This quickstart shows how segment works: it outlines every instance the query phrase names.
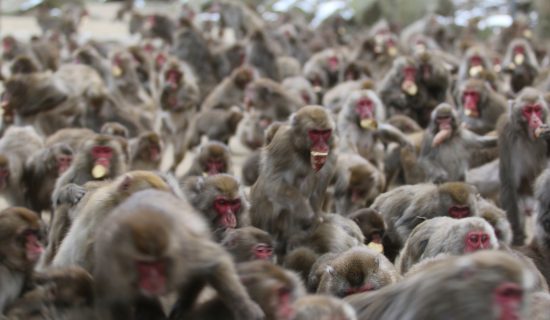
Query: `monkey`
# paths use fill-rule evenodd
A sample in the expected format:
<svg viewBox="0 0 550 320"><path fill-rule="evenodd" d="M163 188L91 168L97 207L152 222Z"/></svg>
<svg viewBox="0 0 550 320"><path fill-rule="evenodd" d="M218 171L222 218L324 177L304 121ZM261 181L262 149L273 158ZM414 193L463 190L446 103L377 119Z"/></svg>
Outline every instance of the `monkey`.
<svg viewBox="0 0 550 320"><path fill-rule="evenodd" d="M550 185L550 169L545 169L536 180L535 189L536 207L536 211L534 231L534 235L531 241L519 249L522 252L533 261L546 280L547 284L550 285L550 265L548 258L550 255L550 251L548 247L548 236L550 233L549 211L550 205L547 198L547 189Z"/></svg>
<svg viewBox="0 0 550 320"><path fill-rule="evenodd" d="M448 257L425 267L416 274L406 278L400 282L371 293L366 293L349 296L345 300L355 308L359 319L401 319L405 317L412 320L429 319L439 320L451 318L461 320L477 318L500 320L511 319L522 319L525 315L525 304L528 296L532 290L533 275L522 267L515 258L499 251L485 250L468 255L457 257ZM455 297L451 303L448 297Z"/></svg>
<svg viewBox="0 0 550 320"><path fill-rule="evenodd" d="M182 189L187 199L194 208L205 217L214 233L216 239L220 240L226 230L234 229L245 225L247 221L246 213L249 206L238 181L233 176L226 174L219 174L202 178L204 177L191 177L182 182Z"/></svg>
<svg viewBox="0 0 550 320"><path fill-rule="evenodd" d="M309 290L318 294L327 294L342 298L349 295L365 292L378 290L383 287L395 283L400 280L400 276L391 262L382 254L366 247L356 247L339 254L328 254L320 257L313 266L309 276L308 285Z"/></svg>
<svg viewBox="0 0 550 320"><path fill-rule="evenodd" d="M384 191L385 185L385 176L371 163L359 155L351 153L343 153L338 155L336 166L336 171L333 178L334 184L334 193L333 198L334 202L335 212L345 216L356 210L370 205L378 195Z"/></svg>
<svg viewBox="0 0 550 320"><path fill-rule="evenodd" d="M417 166L411 167L414 163L409 160L401 161L406 175L408 171L419 170L420 181L415 182L432 182L437 183L457 181L465 181L466 173L468 169L470 157L471 153L481 148L485 148L496 147L498 141L497 137L479 136L461 126L456 112L450 104L442 103L436 107L432 113L430 123L425 132L421 145ZM410 179L409 183L413 183L414 179ZM401 152L409 152L407 149Z"/></svg>
<svg viewBox="0 0 550 320"><path fill-rule="evenodd" d="M353 81L369 79L372 75L367 63L363 61L357 60L351 60L343 66L343 67L340 71L339 78L339 82L349 81Z"/></svg>
<svg viewBox="0 0 550 320"><path fill-rule="evenodd" d="M137 71L138 63L128 50L120 50L113 53L110 58L111 70L113 78L113 86L111 90L121 95L126 102L133 105L150 106L154 104L153 100L149 93L147 93L139 78Z"/></svg>
<svg viewBox="0 0 550 320"><path fill-rule="evenodd" d="M460 84L455 96L457 103L457 107L459 115L464 127L475 133L483 135L496 129L496 125L499 117L507 111L507 102L504 96L493 90L489 84L480 79L473 78L464 81Z"/></svg>
<svg viewBox="0 0 550 320"><path fill-rule="evenodd" d="M114 88L114 75L109 60L101 54L101 53L96 47L91 44L87 44L76 49L72 56L73 58L73 62L77 64L83 64L88 66L94 69L100 76L103 80L105 84L108 88Z"/></svg>
<svg viewBox="0 0 550 320"><path fill-rule="evenodd" d="M302 102L286 92L283 86L273 80L266 78L258 78L249 83L245 91L244 104L245 108L250 109L252 108L260 113L262 117L268 121L286 121L291 113L297 111L300 107L304 106Z"/></svg>
<svg viewBox="0 0 550 320"><path fill-rule="evenodd" d="M521 198L532 194L532 184L545 167L548 153L547 138L550 131L547 124L548 107L540 92L530 87L523 89L516 98L511 106L510 113L499 122L498 144L499 150L499 168L501 208L505 211L512 226L513 234L513 245L520 245L524 243L525 238L523 213L519 209L518 204Z"/></svg>
<svg viewBox="0 0 550 320"><path fill-rule="evenodd" d="M382 244L382 240L385 234L386 226L383 218L380 213L373 209L369 208L364 208L351 213L347 217L355 222L359 227L365 239L364 244L374 249L380 248L383 252L383 246L381 249Z"/></svg>
<svg viewBox="0 0 550 320"><path fill-rule="evenodd" d="M410 118L404 115L395 115L387 119L386 123L392 125L398 129L406 135L418 133L424 130L418 125L418 123Z"/></svg>
<svg viewBox="0 0 550 320"><path fill-rule="evenodd" d="M0 194L10 206L26 206L27 202L26 195L29 187L25 181L26 169L25 162L43 147L43 140L31 126L23 127L9 127L0 140Z"/></svg>
<svg viewBox="0 0 550 320"><path fill-rule="evenodd" d="M62 266L79 265L88 271L93 273L95 265L93 255L94 245L99 240L98 235L101 223L111 214L112 209L138 191L146 189L155 189L169 192L170 188L166 182L159 176L151 172L145 171L133 171L122 175L113 180L102 185L86 193L76 207L77 216L71 224L52 261L52 266Z"/></svg>
<svg viewBox="0 0 550 320"><path fill-rule="evenodd" d="M208 45L207 41L200 31L190 25L184 25L179 28L174 37L174 42L172 52L179 60L187 62L197 76L198 87L200 88L200 96L202 101L210 94L212 93L219 81L215 68L214 62L215 58Z"/></svg>
<svg viewBox="0 0 550 320"><path fill-rule="evenodd" d="M0 233L2 236L0 243L0 255L2 258L0 262L0 279L2 283L2 289L0 293L0 315L3 314L7 306L14 301L21 295L31 276L35 265L43 251L43 238L45 234L45 228L37 213L22 207L11 207L0 211Z"/></svg>
<svg viewBox="0 0 550 320"><path fill-rule="evenodd" d="M239 39L243 38L257 30L261 29L265 27L264 22L255 10L244 3L229 1L216 1L211 4L209 10L220 14L220 28L230 28L234 33L236 38Z"/></svg>
<svg viewBox="0 0 550 320"><path fill-rule="evenodd" d="M54 190L56 181L70 166L72 162L74 153L73 149L68 145L64 143L57 143L50 146L45 146L43 149L35 151L27 160L26 158L24 173L22 177L26 187L26 197L31 209L39 213L45 210L52 210L51 196Z"/></svg>
<svg viewBox="0 0 550 320"><path fill-rule="evenodd" d="M218 79L223 79L231 74L233 70L243 65L245 56L245 45L241 42L237 42L232 44L222 44L218 47L213 48L214 61Z"/></svg>
<svg viewBox="0 0 550 320"><path fill-rule="evenodd" d="M384 32L372 32L363 39L361 40L354 53L355 60L356 59L367 62L371 62L372 60L373 73L377 78L388 72L391 67L392 63L402 50L396 36L388 30Z"/></svg>
<svg viewBox="0 0 550 320"><path fill-rule="evenodd" d="M257 110L252 109L248 112L244 112L243 117L238 126L236 135L238 138L240 143L246 147L251 150L257 150L263 146L265 139L265 131L270 123L267 118L266 120Z"/></svg>
<svg viewBox="0 0 550 320"><path fill-rule="evenodd" d="M319 103L319 102L311 84L304 76L298 75L299 76L289 77L285 78L281 83L284 91L299 98L303 105L310 105Z"/></svg>
<svg viewBox="0 0 550 320"><path fill-rule="evenodd" d="M478 215L475 196L476 192L474 187L461 182L449 182L438 185L428 184L407 185L395 188L377 197L371 207L379 212L383 217L386 224L386 231L382 240L385 255L393 262L397 253L402 247L412 230L419 224L426 220L440 216L448 216L457 219Z"/></svg>
<svg viewBox="0 0 550 320"><path fill-rule="evenodd" d="M295 315L294 304L297 300L305 295L305 290L302 283L294 273L267 261L254 261L243 263L237 266L238 273L241 281L246 288L251 298L261 307L265 314L265 319L278 320L293 320ZM223 297L217 297L205 302L197 307L190 316L177 318L178 319L202 319L206 320L215 319L226 319L230 320L237 319L229 311L233 305L224 303L221 299Z"/></svg>
<svg viewBox="0 0 550 320"><path fill-rule="evenodd" d="M322 98L322 105L329 109L333 114L337 116L340 112L348 98L351 92L362 90L370 90L374 89L375 85L372 81L369 81L347 81L340 83L329 89L325 93ZM386 110L381 110L384 111L384 115Z"/></svg>
<svg viewBox="0 0 550 320"><path fill-rule="evenodd" d="M243 113L238 108L234 107L228 110L214 109L216 110L203 110L193 119L188 130L185 149L191 149L200 144L201 139L204 134L209 140L213 140L228 144L230 139L236 132L239 124L243 117Z"/></svg>
<svg viewBox="0 0 550 320"><path fill-rule="evenodd" d="M52 43L48 41L40 39L30 41L30 43L25 43L12 36L5 36L2 40L2 49L3 53L2 56L7 62L17 58L19 56L26 56L42 71L47 70L56 71L59 66L60 54L59 49Z"/></svg>
<svg viewBox="0 0 550 320"><path fill-rule="evenodd" d="M435 257L439 254L443 253L447 255L461 255L471 253L480 250L498 249L499 245L498 240L492 227L488 222L481 218L475 217L470 217L462 219L453 219L449 217L437 217L425 221L414 228L407 240L397 260L397 268L401 274L405 274L413 265L425 259Z"/></svg>
<svg viewBox="0 0 550 320"><path fill-rule="evenodd" d="M276 40L277 40L283 52L297 60L300 66L304 64L311 55L310 49L306 46L303 35L297 23L285 23L280 25L275 32ZM311 104L315 102L310 102L305 104Z"/></svg>
<svg viewBox="0 0 550 320"><path fill-rule="evenodd" d="M104 123L100 130L101 135L102 134L129 139L130 135L129 131L127 127L117 122L108 122Z"/></svg>
<svg viewBox="0 0 550 320"><path fill-rule="evenodd" d="M29 291L11 305L5 315L10 319L27 319L31 320L48 319L83 319L90 320L94 319L93 304L94 298L93 293L93 280L90 274L83 269L78 267L68 267L48 270L33 277L33 282L38 284L33 290Z"/></svg>
<svg viewBox="0 0 550 320"><path fill-rule="evenodd" d="M238 263L257 260L265 260L275 262L275 256L273 255L274 241L270 234L257 228L249 226L227 230L221 242L222 246L231 254L235 262Z"/></svg>
<svg viewBox="0 0 550 320"><path fill-rule="evenodd" d="M503 61L504 71L505 73L509 73L510 77L510 85L513 92L518 93L525 87L532 86L539 73L539 65L531 44L526 39L518 38L510 42L506 51L506 54Z"/></svg>
<svg viewBox="0 0 550 320"><path fill-rule="evenodd" d="M250 191L250 212L251 224L270 233L279 241L308 227L320 212L324 195L334 171L336 158L334 152L334 123L327 111L322 106L304 106L290 117L289 124L281 126L276 132L272 140L262 151L260 175ZM283 242L280 247L285 247Z"/></svg>
<svg viewBox="0 0 550 320"><path fill-rule="evenodd" d="M422 74L417 61L412 57L400 57L395 59L389 72L386 73L379 87L378 94L387 109L388 116L393 116L397 114L403 114L410 117L417 122L423 127L427 125L431 111L428 107L425 107L427 99L427 91L425 85L420 82Z"/></svg>
<svg viewBox="0 0 550 320"><path fill-rule="evenodd" d="M264 30L259 29L252 32L246 44L245 58L244 60L245 64L249 65L259 72L259 76L271 79L275 81L280 81L280 73L277 67L277 53L271 44Z"/></svg>
<svg viewBox="0 0 550 320"><path fill-rule="evenodd" d="M133 319L132 306L140 300L151 300L168 293L178 293L179 298L171 312L170 319L178 319L191 308L196 297L206 283L210 284L219 294L222 301L232 305L231 312L236 319L244 319L259 320L264 318L264 313L256 303L251 300L244 287L239 281L235 268L228 253L210 239L208 224L193 209L187 202L168 193L158 190L146 190L131 196L106 217L98 229L97 242L93 249L93 257L96 267L92 273L95 281L96 310L101 319ZM120 279L118 283L112 279Z"/></svg>
<svg viewBox="0 0 550 320"><path fill-rule="evenodd" d="M329 48L316 53L310 57L308 61L304 64L303 73L312 84L314 86L314 90L319 91L319 89L326 89L335 85L338 81L340 73L344 66L349 62L350 58L348 53L341 49Z"/></svg>
<svg viewBox="0 0 550 320"><path fill-rule="evenodd" d="M355 151L368 160L377 168L382 171L384 170L384 152L382 143L386 143L395 142L403 146L409 144L408 139L396 128L388 124L382 123L385 118L384 106L380 100L374 92L370 90L362 90L350 93L341 111L338 116L338 129L341 140L339 148L345 151Z"/></svg>
<svg viewBox="0 0 550 320"><path fill-rule="evenodd" d="M470 78L478 78L482 75L483 71L492 70L492 63L489 57L487 52L481 47L477 46L473 46L467 50L460 65L458 72L458 83L461 83L466 80Z"/></svg>
<svg viewBox="0 0 550 320"><path fill-rule="evenodd" d="M31 59L30 57L22 55L18 56L17 56L11 64L10 69L11 74L29 74L39 72L39 67L36 62Z"/></svg>
<svg viewBox="0 0 550 320"><path fill-rule="evenodd" d="M242 66L232 71L231 75L222 80L205 98L200 108L202 111L214 109L228 109L234 106L242 106L244 100L246 87L257 76L251 68L246 66Z"/></svg>
<svg viewBox="0 0 550 320"><path fill-rule="evenodd" d="M299 61L293 57L289 56L282 56L276 58L276 68L279 73L279 77L281 82L287 78L301 76L301 66Z"/></svg>
<svg viewBox="0 0 550 320"><path fill-rule="evenodd" d="M144 22L142 31L142 35L146 38L158 38L170 45L174 42L174 30L176 30L176 26L175 22L169 17L165 15L156 13L157 14L151 14L146 16Z"/></svg>
<svg viewBox="0 0 550 320"><path fill-rule="evenodd" d="M158 134L152 131L145 132L130 141L129 146L130 155L129 158L129 166L130 170L158 170L162 159L163 148Z"/></svg>
<svg viewBox="0 0 550 320"><path fill-rule="evenodd" d="M194 176L209 176L224 173L232 174L232 165L231 154L228 146L220 142L214 141L210 141L200 148L199 152L193 160L191 166L184 176L184 178Z"/></svg>
<svg viewBox="0 0 550 320"><path fill-rule="evenodd" d="M117 138L104 135L96 135L84 141L76 153L69 168L57 179L52 198L55 204L68 185L73 184L80 186L84 185L86 182L94 180L102 180L114 178L125 172L127 167L127 159L121 143Z"/></svg>
<svg viewBox="0 0 550 320"><path fill-rule="evenodd" d="M330 320L334 319L349 320L355 320L357 319L355 311L349 304L340 299L325 295L307 295L300 298L295 302L294 306L296 314L293 320Z"/></svg>

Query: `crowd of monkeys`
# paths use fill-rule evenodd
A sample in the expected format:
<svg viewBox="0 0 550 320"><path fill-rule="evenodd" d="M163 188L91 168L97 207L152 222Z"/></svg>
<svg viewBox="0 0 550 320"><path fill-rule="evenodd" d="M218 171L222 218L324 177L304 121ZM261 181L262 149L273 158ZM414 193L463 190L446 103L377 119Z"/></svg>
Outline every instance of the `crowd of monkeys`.
<svg viewBox="0 0 550 320"><path fill-rule="evenodd" d="M174 16L140 13L125 5L118 14L137 35L135 44L83 39L78 27L86 8L71 3L53 13L45 6L36 11L43 33L27 41L7 35L2 40L0 171L0 194L9 206L0 213L0 319L43 320L133 319L334 320L550 319L550 192L548 104L550 88L550 55L535 37L528 19L519 18L488 40L482 39L475 21L462 28L432 14L407 27L381 21L368 28L333 15L314 28L303 13L292 10L268 21L240 1L212 0L199 12L184 4ZM240 173L235 173L230 139L249 150ZM168 146L173 146L173 166L166 172L159 168ZM188 171L177 177L174 170L189 154L196 154ZM533 214L533 229L524 220ZM200 18L217 14L219 20ZM533 238L526 242L526 229Z"/></svg>

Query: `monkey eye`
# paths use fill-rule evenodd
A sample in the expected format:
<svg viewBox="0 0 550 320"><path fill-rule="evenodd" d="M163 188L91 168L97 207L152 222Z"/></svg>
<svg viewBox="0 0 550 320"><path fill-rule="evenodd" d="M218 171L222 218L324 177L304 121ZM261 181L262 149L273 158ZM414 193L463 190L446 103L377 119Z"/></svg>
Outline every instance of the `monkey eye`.
<svg viewBox="0 0 550 320"><path fill-rule="evenodd" d="M479 240L479 236L476 234L471 235L469 237L470 241L474 242L478 242Z"/></svg>
<svg viewBox="0 0 550 320"><path fill-rule="evenodd" d="M488 235L484 234L481 236L481 241L483 242L487 242L489 239Z"/></svg>

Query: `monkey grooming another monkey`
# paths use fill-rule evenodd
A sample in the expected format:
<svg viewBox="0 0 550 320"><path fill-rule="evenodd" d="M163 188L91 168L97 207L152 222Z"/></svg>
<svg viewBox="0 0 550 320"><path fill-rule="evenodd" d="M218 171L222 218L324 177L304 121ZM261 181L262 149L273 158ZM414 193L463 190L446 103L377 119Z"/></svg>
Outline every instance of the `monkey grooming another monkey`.
<svg viewBox="0 0 550 320"><path fill-rule="evenodd" d="M196 297L206 283L210 284L219 294L223 302L232 306L231 312L236 319L260 320L264 318L264 313L250 298L244 287L239 281L237 273L228 253L210 239L207 223L184 201L166 192L149 190L135 194L113 211L103 222L98 229L97 240L94 250L95 269L93 274L95 281L96 308L101 319L135 319L139 314L131 308L141 299L152 300L169 293L178 293L179 298L169 319L178 319L191 308Z"/></svg>

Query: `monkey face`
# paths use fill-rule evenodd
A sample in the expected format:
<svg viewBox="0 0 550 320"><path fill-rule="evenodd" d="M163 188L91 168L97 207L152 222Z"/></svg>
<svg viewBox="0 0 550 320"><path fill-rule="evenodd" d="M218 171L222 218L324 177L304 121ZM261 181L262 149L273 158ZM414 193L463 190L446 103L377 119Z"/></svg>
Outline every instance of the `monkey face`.
<svg viewBox="0 0 550 320"><path fill-rule="evenodd" d="M355 109L360 127L366 130L373 130L377 129L378 125L375 116L375 104L370 97L366 96L362 96L355 102Z"/></svg>
<svg viewBox="0 0 550 320"><path fill-rule="evenodd" d="M106 178L109 174L111 167L111 161L113 157L113 150L110 146L102 145L96 145L91 148L90 153L93 165L91 173L95 179L101 179Z"/></svg>
<svg viewBox="0 0 550 320"><path fill-rule="evenodd" d="M478 118L481 116L480 101L480 94L478 90L471 89L464 90L462 95L463 111L465 116L472 118Z"/></svg>
<svg viewBox="0 0 550 320"><path fill-rule="evenodd" d="M408 95L411 96L415 96L418 92L418 88L416 79L417 77L417 70L416 66L411 65L407 65L402 68L402 75L403 81L401 85L401 89Z"/></svg>
<svg viewBox="0 0 550 320"><path fill-rule="evenodd" d="M317 172L322 169L327 159L330 150L330 146L329 141L332 135L332 129L317 130L319 129L312 129L308 131L308 137L311 145L310 150L310 157L311 165L314 171Z"/></svg>
<svg viewBox="0 0 550 320"><path fill-rule="evenodd" d="M236 214L240 213L241 207L241 202L240 198L235 198L231 199L227 197L222 195L218 195L215 199L213 204L214 208L218 215L216 219L217 225L223 229L227 229L228 228L233 229L237 227L237 219Z"/></svg>
<svg viewBox="0 0 550 320"><path fill-rule="evenodd" d="M538 138L542 132L542 128L541 127L544 123L543 117L545 116L543 110L542 104L524 104L521 108L521 114L526 124L531 138Z"/></svg>

